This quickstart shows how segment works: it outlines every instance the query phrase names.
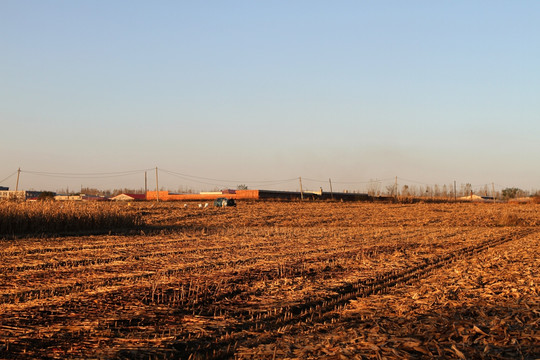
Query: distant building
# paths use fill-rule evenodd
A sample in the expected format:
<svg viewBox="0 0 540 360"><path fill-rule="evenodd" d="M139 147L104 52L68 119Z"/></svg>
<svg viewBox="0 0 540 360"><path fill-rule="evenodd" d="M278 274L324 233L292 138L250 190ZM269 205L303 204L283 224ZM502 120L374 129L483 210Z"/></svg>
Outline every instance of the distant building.
<svg viewBox="0 0 540 360"><path fill-rule="evenodd" d="M372 197L367 194L355 193L325 193L321 190L317 191L292 192L292 191L256 190L234 190L234 192L230 190L226 190L218 192L202 192L198 194L174 194L167 191L160 191L157 193L154 191L147 191L146 200L157 200L158 195L160 201L187 201L192 200L196 201L209 200L214 200L218 198L225 198L239 200L301 200L299 199L327 200L332 199L346 201L368 201L377 199L382 200L385 198L379 197Z"/></svg>
<svg viewBox="0 0 540 360"><path fill-rule="evenodd" d="M486 200L484 198L480 196L475 194L472 194L470 195L458 198L458 200L465 201L482 201Z"/></svg>
<svg viewBox="0 0 540 360"><path fill-rule="evenodd" d="M54 200L61 201L94 201L107 200L105 197L91 196L83 194L73 195L68 195L56 194L52 192L36 191L4 191L0 190L0 200L18 200L22 201L27 200L39 200L42 194L46 194L52 196L54 196Z"/></svg>
<svg viewBox="0 0 540 360"><path fill-rule="evenodd" d="M139 201L146 200L146 194L130 194L122 193L124 194L120 194L111 198L110 199L110 200L119 201Z"/></svg>
<svg viewBox="0 0 540 360"><path fill-rule="evenodd" d="M57 195L53 198L57 201L81 201L83 200L83 196L79 195Z"/></svg>
<svg viewBox="0 0 540 360"><path fill-rule="evenodd" d="M3 200L18 200L22 201L26 200L27 194L26 196L26 191L0 191L0 199Z"/></svg>
<svg viewBox="0 0 540 360"><path fill-rule="evenodd" d="M9 191L9 187L0 186L0 191Z"/></svg>
<svg viewBox="0 0 540 360"><path fill-rule="evenodd" d="M80 197L81 195L83 201L107 201L110 200L106 197L102 196L92 195L80 194Z"/></svg>
<svg viewBox="0 0 540 360"><path fill-rule="evenodd" d="M25 191L25 196L26 200L37 200L39 197L43 192L41 191Z"/></svg>

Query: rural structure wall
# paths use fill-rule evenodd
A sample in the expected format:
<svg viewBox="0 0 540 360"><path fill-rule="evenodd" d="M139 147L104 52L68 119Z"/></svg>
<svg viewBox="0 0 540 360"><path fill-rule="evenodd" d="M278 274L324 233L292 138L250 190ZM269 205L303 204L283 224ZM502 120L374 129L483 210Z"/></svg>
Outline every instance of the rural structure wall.
<svg viewBox="0 0 540 360"><path fill-rule="evenodd" d="M324 200L353 201L371 201L375 199L367 194L351 193L312 193L306 192L304 193L288 191L260 190L225 190L221 192L217 192L194 194L175 194L168 191L159 191L159 201L193 201L214 200L218 198L225 198L239 200L299 200L302 198L308 200ZM148 191L146 194L146 200L156 201L157 197L156 191Z"/></svg>
<svg viewBox="0 0 540 360"><path fill-rule="evenodd" d="M175 194L168 191L159 191L159 200L164 201L189 201L214 200L218 198L225 198L238 200L240 199L244 200L251 199L259 199L259 190L237 190L233 193L224 192L218 193L187 194ZM146 195L146 200L157 200L157 195L156 191L148 191Z"/></svg>

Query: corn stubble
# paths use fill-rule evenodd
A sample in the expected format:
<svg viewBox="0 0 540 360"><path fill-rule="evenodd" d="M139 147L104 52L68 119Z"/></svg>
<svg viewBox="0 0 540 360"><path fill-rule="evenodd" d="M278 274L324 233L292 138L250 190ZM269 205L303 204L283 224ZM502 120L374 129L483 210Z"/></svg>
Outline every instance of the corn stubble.
<svg viewBox="0 0 540 360"><path fill-rule="evenodd" d="M0 238L9 238L32 235L46 235L87 232L106 232L114 230L134 228L142 224L140 215L136 212L127 210L125 204L103 203L53 202L55 201L29 202L0 201Z"/></svg>
<svg viewBox="0 0 540 360"><path fill-rule="evenodd" d="M240 203L237 208L185 208L179 204L142 204L123 210L139 214L150 231L131 236L94 235L53 238L30 238L0 243L0 352L3 358L59 358L190 359L223 358L250 359L442 358L529 359L539 358L540 322L539 286L540 246L538 239L539 213L537 205L467 204L265 203Z"/></svg>

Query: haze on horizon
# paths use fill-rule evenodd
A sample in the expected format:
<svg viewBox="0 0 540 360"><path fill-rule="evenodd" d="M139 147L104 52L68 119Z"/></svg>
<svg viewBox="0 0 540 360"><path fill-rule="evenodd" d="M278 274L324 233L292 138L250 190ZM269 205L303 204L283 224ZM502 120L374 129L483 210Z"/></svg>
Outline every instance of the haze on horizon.
<svg viewBox="0 0 540 360"><path fill-rule="evenodd" d="M360 189L373 178L392 183L397 175L401 184L432 184L469 183L475 186L519 187L525 190L540 189L540 82L539 1L371 2L364 1L226 2L68 1L6 0L0 4L0 148L1 154L0 185L15 187L17 168L22 168L20 188L51 190L85 187L105 189L144 187L144 169L148 171L149 187L154 186L154 168L160 168L160 187L206 189L245 183L257 187L296 190L301 175L309 188L325 187L330 177L338 189Z"/></svg>

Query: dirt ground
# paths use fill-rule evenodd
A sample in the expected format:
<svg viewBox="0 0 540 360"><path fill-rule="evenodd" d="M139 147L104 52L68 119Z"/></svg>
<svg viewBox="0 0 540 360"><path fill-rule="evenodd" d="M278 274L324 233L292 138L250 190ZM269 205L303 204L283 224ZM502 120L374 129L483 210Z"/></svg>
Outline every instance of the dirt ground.
<svg viewBox="0 0 540 360"><path fill-rule="evenodd" d="M121 234L43 237L1 241L0 248L0 359L70 359L93 358L142 359L234 358L239 359L392 359L424 358L487 359L540 359L540 240L540 204L405 204L317 202L241 202L234 208L199 207L197 203L126 203L126 211L139 212L146 226Z"/></svg>

